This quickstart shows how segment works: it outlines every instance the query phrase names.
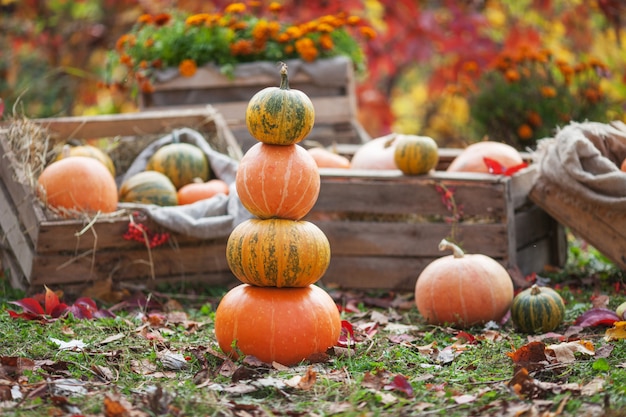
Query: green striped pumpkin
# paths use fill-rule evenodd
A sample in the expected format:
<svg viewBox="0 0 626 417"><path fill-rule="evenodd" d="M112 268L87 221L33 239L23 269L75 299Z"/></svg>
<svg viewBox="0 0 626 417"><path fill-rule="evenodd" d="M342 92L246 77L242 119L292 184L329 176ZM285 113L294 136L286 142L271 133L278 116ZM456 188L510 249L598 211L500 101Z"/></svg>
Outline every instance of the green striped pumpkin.
<svg viewBox="0 0 626 417"><path fill-rule="evenodd" d="M426 136L408 135L398 135L396 142L394 153L394 161L397 167L406 175L419 175L426 174L432 169L436 167L439 158L438 153L438 146L434 139Z"/></svg>
<svg viewBox="0 0 626 417"><path fill-rule="evenodd" d="M144 171L136 174L124 181L120 188L119 197L119 202L130 202L148 204L153 204L161 206L173 206L177 205L177 191L168 177L161 173L156 171Z"/></svg>
<svg viewBox="0 0 626 417"><path fill-rule="evenodd" d="M526 333L532 333L549 332L555 329L562 323L565 313L565 308L563 299L556 291L548 287L541 287L535 285L522 291L515 296L511 309L511 318L514 324L522 331Z"/></svg>
<svg viewBox="0 0 626 417"><path fill-rule="evenodd" d="M227 262L234 275L242 282L257 286L288 287L305 287L318 281L326 271L330 262L330 244L324 233L315 224L305 221L298 221L278 218L264 219L253 218L240 223L230 234L227 244Z"/></svg>
<svg viewBox="0 0 626 417"><path fill-rule="evenodd" d="M289 88L287 67L284 63L281 68L281 80L280 87L268 87L256 93L251 99L248 104L245 117L247 127L251 135L260 142L277 145L290 145L300 142L309 134L314 124L315 112L312 102L306 94L299 90Z"/></svg>
<svg viewBox="0 0 626 417"><path fill-rule="evenodd" d="M178 190L186 184L193 183L195 178L200 178L204 182L208 181L210 176L209 162L206 156L202 150L196 146L187 143L175 142L161 147L150 157L145 169L160 172L167 176Z"/></svg>

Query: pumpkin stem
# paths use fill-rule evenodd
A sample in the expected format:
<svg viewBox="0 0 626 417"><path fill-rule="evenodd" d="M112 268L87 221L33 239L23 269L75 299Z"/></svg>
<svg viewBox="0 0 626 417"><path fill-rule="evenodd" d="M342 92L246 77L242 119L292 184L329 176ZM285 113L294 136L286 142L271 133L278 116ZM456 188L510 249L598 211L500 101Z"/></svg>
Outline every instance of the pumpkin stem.
<svg viewBox="0 0 626 417"><path fill-rule="evenodd" d="M462 258L464 255L464 253L460 247L453 243L445 239L441 239L443 240L440 242L438 247L440 251L447 250L452 250L454 258Z"/></svg>
<svg viewBox="0 0 626 417"><path fill-rule="evenodd" d="M536 285L538 284L533 284L531 288L530 294L533 295L537 295L541 293L541 290L539 286Z"/></svg>
<svg viewBox="0 0 626 417"><path fill-rule="evenodd" d="M288 75L287 66L288 65L283 62L281 62L280 72L281 78L280 89L287 90L289 90L289 86Z"/></svg>
<svg viewBox="0 0 626 417"><path fill-rule="evenodd" d="M387 148L391 146L396 139L397 137L397 133L392 133L388 135L388 139L384 141L384 148Z"/></svg>

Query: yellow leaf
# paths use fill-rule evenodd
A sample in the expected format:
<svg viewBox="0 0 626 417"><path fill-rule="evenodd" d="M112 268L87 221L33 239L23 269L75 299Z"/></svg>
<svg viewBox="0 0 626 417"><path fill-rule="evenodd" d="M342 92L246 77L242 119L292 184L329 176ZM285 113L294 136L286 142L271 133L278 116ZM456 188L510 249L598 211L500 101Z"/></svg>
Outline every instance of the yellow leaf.
<svg viewBox="0 0 626 417"><path fill-rule="evenodd" d="M622 339L626 339L626 321L614 322L613 327L606 330L604 339L607 341L617 340Z"/></svg>

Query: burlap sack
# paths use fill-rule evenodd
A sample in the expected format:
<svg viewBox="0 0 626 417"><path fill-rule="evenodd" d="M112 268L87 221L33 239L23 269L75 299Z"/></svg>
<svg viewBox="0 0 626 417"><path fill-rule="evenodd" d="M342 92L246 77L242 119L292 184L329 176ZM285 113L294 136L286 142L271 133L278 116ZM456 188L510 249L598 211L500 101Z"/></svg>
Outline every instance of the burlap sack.
<svg viewBox="0 0 626 417"><path fill-rule="evenodd" d="M146 213L152 220L172 231L202 239L214 239L228 236L235 226L252 216L242 205L238 197L235 186L235 180L238 164L236 160L214 150L200 133L192 129L186 128L181 128L155 141L145 148L135 159L125 174L117 178L118 186L131 176L144 170L148 160L159 148L176 140L198 146L204 152L215 175L229 184L229 195L220 195L188 205L167 207L143 204L120 203L120 208L138 209Z"/></svg>
<svg viewBox="0 0 626 417"><path fill-rule="evenodd" d="M533 156L538 165L540 178L546 182L556 184L573 196L596 204L609 206L615 209L626 208L626 173L621 171L619 167L626 156L626 125L619 121L606 124L595 122L572 123L559 130L554 138L549 138L539 141L537 149Z"/></svg>

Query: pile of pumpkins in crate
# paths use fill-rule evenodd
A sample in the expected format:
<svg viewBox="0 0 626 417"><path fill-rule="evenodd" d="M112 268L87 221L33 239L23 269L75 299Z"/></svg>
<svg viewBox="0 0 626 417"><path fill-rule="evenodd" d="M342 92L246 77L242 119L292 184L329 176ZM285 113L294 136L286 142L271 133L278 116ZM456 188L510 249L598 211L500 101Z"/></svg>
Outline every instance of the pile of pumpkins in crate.
<svg viewBox="0 0 626 417"><path fill-rule="evenodd" d="M285 68L281 68L281 86L264 88L251 99L246 112L246 121L249 131L259 142L247 152L239 163L235 186L241 203L256 217L237 226L229 238L226 256L232 271L242 284L225 296L216 312L215 329L220 347L227 352L236 350L259 357L263 360L294 364L310 355L323 352L337 340L340 330L339 315L330 297L315 285L330 263L330 246L323 232L303 219L316 202L320 187L319 168L365 169L369 170L398 169L406 175L426 175L437 166L439 155L437 143L430 137L394 134L372 140L360 147L350 160L325 148L304 149L300 144L313 127L314 109L305 93L289 89ZM98 149L86 146L65 148L57 160L46 167L38 179L40 195L47 205L60 211L114 212L120 200L165 205L185 204L221 193L228 194L229 185L209 176L211 171L207 158L199 148L185 143L172 143L162 147L149 159L146 170L128 179L117 190L113 162ZM454 244L443 240L440 249L453 251L453 255L443 256L426 267L418 277L415 290L415 304L427 322L467 326L500 319L511 309L513 322L524 332L550 331L562 323L564 312L563 300L553 289L535 286L514 296L513 284L507 271L495 260L480 254L465 254ZM492 172L485 160L504 168L525 166L522 157L513 147L497 142L480 142L469 146L456 157L446 170L460 172ZM250 310L263 319L250 326ZM281 325L266 325L270 317ZM294 336L298 341L298 347L293 347Z"/></svg>

